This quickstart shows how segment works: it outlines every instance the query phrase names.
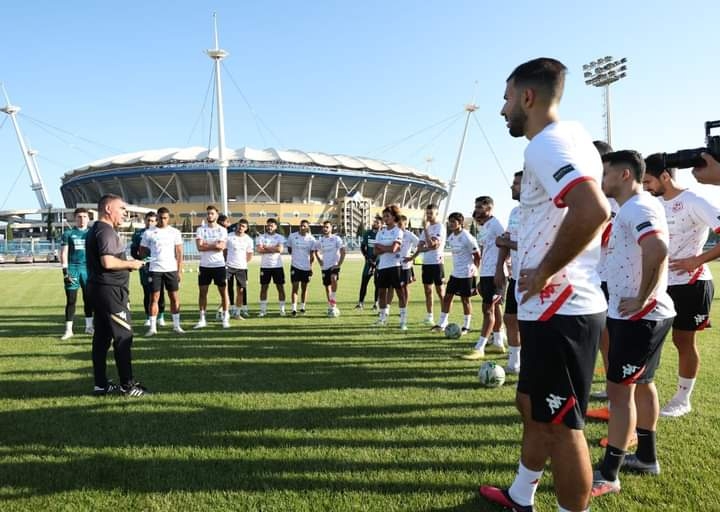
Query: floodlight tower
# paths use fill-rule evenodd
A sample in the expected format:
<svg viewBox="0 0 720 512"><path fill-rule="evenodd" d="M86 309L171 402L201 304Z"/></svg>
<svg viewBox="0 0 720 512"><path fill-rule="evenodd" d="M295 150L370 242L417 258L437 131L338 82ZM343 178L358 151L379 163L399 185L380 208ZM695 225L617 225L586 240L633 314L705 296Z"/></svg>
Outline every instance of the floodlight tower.
<svg viewBox="0 0 720 512"><path fill-rule="evenodd" d="M17 120L16 115L20 110L20 107L11 105L7 92L2 84L0 84L6 101L6 106L0 108L0 112L7 114L10 118L14 127L23 157L31 179L31 188L35 193L39 204L42 209L46 209L51 206L49 200L45 187L42 181L35 156L38 152L27 148Z"/></svg>
<svg viewBox="0 0 720 512"><path fill-rule="evenodd" d="M584 76L586 85L604 88L605 126L606 142L611 145L611 115L610 92L610 85L627 76L627 59L625 58L614 60L612 56L605 56L592 61L583 65Z"/></svg>
<svg viewBox="0 0 720 512"><path fill-rule="evenodd" d="M449 183L448 194L445 204L442 220L444 223L447 219L449 207L453 192L457 184L457 180L459 169L462 159L464 147L466 141L470 116L478 109L477 105L472 102L465 106L465 110L467 113L463 132L453 172L451 179Z"/></svg>
<svg viewBox="0 0 720 512"><path fill-rule="evenodd" d="M229 216L227 174L228 163L224 155L225 142L224 115L222 93L220 62L230 54L228 52L219 48L217 21L216 14L213 12L215 49L206 50L207 55L214 61L215 71L216 95L218 118L218 150L219 178L221 195L222 211L224 215Z"/></svg>

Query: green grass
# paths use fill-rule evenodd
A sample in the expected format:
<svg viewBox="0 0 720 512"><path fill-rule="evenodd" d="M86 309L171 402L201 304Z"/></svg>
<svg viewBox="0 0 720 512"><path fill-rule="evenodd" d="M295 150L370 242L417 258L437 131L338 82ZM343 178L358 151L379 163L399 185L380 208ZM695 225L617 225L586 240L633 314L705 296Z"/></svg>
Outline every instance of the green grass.
<svg viewBox="0 0 720 512"><path fill-rule="evenodd" d="M134 346L134 372L155 394L139 400L89 396L92 385L89 336L80 335L61 343L63 298L60 270L14 268L0 273L0 510L82 511L87 510L432 511L499 510L476 497L478 483L511 484L517 466L521 426L514 405L514 376L500 389L481 389L475 376L478 365L457 358L473 341L450 342L421 326L424 308L420 284L411 285L411 331L400 333L394 306L391 328L373 329L371 311L354 312L360 269L358 261L348 261L341 275L339 299L341 318L324 319L325 304L318 274L313 280L308 317L280 319L273 299L269 318L233 322L233 329L223 331L215 321L201 333L189 329L197 319L195 274L186 274L182 292L184 337L173 336L167 327L156 338L142 338L141 296L136 274L131 277L137 335ZM720 477L718 473L720 421L716 376L720 370L720 307L716 304L714 318L717 327L701 334L702 368L690 417L660 422L658 443L663 472L658 478L623 475L623 493L595 500L593 511L720 509ZM657 379L662 401L675 392L677 360L674 347L668 342ZM556 510L551 477L547 471L538 493L538 510ZM590 422L586 431L595 462L602 456L597 443L607 425ZM251 269L251 304L257 312L257 271ZM480 310L476 305L474 328L481 324ZM456 304L451 318L461 319L460 306ZM111 355L108 372L116 377Z"/></svg>

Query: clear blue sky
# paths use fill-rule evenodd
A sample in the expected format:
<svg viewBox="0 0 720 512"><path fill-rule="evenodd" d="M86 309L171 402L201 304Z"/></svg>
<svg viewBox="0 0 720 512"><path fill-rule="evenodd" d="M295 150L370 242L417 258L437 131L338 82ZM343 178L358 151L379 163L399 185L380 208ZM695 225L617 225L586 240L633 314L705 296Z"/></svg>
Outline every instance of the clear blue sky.
<svg viewBox="0 0 720 512"><path fill-rule="evenodd" d="M470 213L474 196L495 196L498 216L505 220L512 206L506 182L491 152L496 154L507 176L521 167L525 139L511 139L499 114L506 77L517 64L538 56L558 57L570 70L560 116L583 122L594 138L603 138L602 92L583 83L582 64L604 55L629 58L629 77L612 86L613 146L649 153L703 145L703 121L720 118L720 80L719 53L720 2L669 1L647 2L564 2L394 1L336 2L139 1L115 2L11 0L1 5L0 74L13 104L23 107L19 121L31 146L39 151L40 170L54 204L62 204L59 189L62 174L96 159L137 150L209 144L210 104L202 111L213 64L202 50L212 47L212 10L218 12L221 46L232 54L223 64L228 147L271 147L375 157L427 169L427 156L434 158L428 172L446 180L450 179L462 132L463 106L474 97L479 109L472 121L452 210ZM0 210L37 205L9 119L0 130ZM456 118L399 143L410 135L452 116Z"/></svg>

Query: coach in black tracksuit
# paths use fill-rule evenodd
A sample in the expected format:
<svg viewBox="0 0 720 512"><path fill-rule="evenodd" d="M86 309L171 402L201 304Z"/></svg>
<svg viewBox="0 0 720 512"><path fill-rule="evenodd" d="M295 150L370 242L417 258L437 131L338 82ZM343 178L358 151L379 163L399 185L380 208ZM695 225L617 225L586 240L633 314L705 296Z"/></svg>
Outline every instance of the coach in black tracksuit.
<svg viewBox="0 0 720 512"><path fill-rule="evenodd" d="M125 245L115 230L124 220L127 206L121 197L110 194L102 197L98 204L99 219L92 226L86 240L86 255L88 270L88 284L90 296L96 309L92 347L92 355L95 383L94 392L97 396L117 391L118 387L106 378L106 358L112 340L114 355L120 381L119 391L129 396L141 396L147 391L133 379L131 357L131 348L133 337L129 304L129 271L137 270L143 266L143 261L124 258Z"/></svg>

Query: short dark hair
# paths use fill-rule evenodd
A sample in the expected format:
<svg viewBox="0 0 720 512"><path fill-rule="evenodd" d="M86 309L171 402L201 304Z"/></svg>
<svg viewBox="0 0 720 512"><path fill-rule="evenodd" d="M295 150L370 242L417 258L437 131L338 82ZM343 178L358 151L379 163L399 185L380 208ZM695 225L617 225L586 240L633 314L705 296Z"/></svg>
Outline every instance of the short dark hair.
<svg viewBox="0 0 720 512"><path fill-rule="evenodd" d="M206 208L206 211L214 210L215 212L219 212L219 211L216 206L212 205L208 205Z"/></svg>
<svg viewBox="0 0 720 512"><path fill-rule="evenodd" d="M154 211L148 211L145 215L144 217L146 220L153 217L157 217L157 213Z"/></svg>
<svg viewBox="0 0 720 512"><path fill-rule="evenodd" d="M222 214L221 214L218 216L217 223L221 224L228 220L228 218L226 215Z"/></svg>
<svg viewBox="0 0 720 512"><path fill-rule="evenodd" d="M462 225L464 224L464 217L462 213L458 212L452 212L448 217L448 221L452 220L456 221Z"/></svg>
<svg viewBox="0 0 720 512"><path fill-rule="evenodd" d="M271 223L276 225L277 227L278 223L277 220L274 218L268 218L266 221L266 225Z"/></svg>
<svg viewBox="0 0 720 512"><path fill-rule="evenodd" d="M430 203L432 204L428 204L425 209L428 210L436 210L438 209L438 205L434 203Z"/></svg>
<svg viewBox="0 0 720 512"><path fill-rule="evenodd" d="M514 173L514 177L522 177L524 172L524 170L521 170Z"/></svg>
<svg viewBox="0 0 720 512"><path fill-rule="evenodd" d="M100 199L97 206L99 214L101 215L107 205L112 202L116 200L122 200L121 196L113 194L104 194Z"/></svg>
<svg viewBox="0 0 720 512"><path fill-rule="evenodd" d="M308 224L309 226L309 221L306 219L301 219L299 223L300 225L304 224Z"/></svg>
<svg viewBox="0 0 720 512"><path fill-rule="evenodd" d="M398 222L400 218L400 210L398 206L394 204L390 205L388 205L382 210L382 214L389 213L393 216L395 222Z"/></svg>
<svg viewBox="0 0 720 512"><path fill-rule="evenodd" d="M244 218L241 218L238 222L237 224L239 225L241 224L246 226L247 228L249 225L248 221Z"/></svg>
<svg viewBox="0 0 720 512"><path fill-rule="evenodd" d="M163 214L170 214L170 210L166 207L159 207L157 211L157 215L159 216Z"/></svg>
<svg viewBox="0 0 720 512"><path fill-rule="evenodd" d="M400 215L399 221L402 222L406 222L408 220L407 216L403 215Z"/></svg>
<svg viewBox="0 0 720 512"><path fill-rule="evenodd" d="M76 214L84 213L89 214L89 212L87 208L81 207L79 207L75 209L73 215L78 215Z"/></svg>
<svg viewBox="0 0 720 512"><path fill-rule="evenodd" d="M326 220L322 222L323 227L325 225L330 225L332 229L332 225L331 221L327 220Z"/></svg>
<svg viewBox="0 0 720 512"><path fill-rule="evenodd" d="M515 87L530 87L534 89L547 100L559 101L562 96L567 67L559 61L552 58L543 57L528 61L518 66L508 77L507 81L513 80Z"/></svg>
<svg viewBox="0 0 720 512"><path fill-rule="evenodd" d="M658 179L665 171L673 179L675 176L675 168L665 168L665 159L661 153L656 153L650 155L645 158L646 173Z"/></svg>
<svg viewBox="0 0 720 512"><path fill-rule="evenodd" d="M488 206L493 207L494 203L493 199L489 196L479 196L475 198L475 203L477 204L478 203L484 206Z"/></svg>
<svg viewBox="0 0 720 512"><path fill-rule="evenodd" d="M646 170L645 162L642 156L639 152L632 150L621 150L603 154L602 159L603 163L607 163L613 166L618 165L623 165L628 167L632 171L633 177L637 183L641 183Z"/></svg>
<svg viewBox="0 0 720 512"><path fill-rule="evenodd" d="M605 155L614 151L611 145L607 142L600 140L594 140L593 144L600 155L601 156Z"/></svg>

